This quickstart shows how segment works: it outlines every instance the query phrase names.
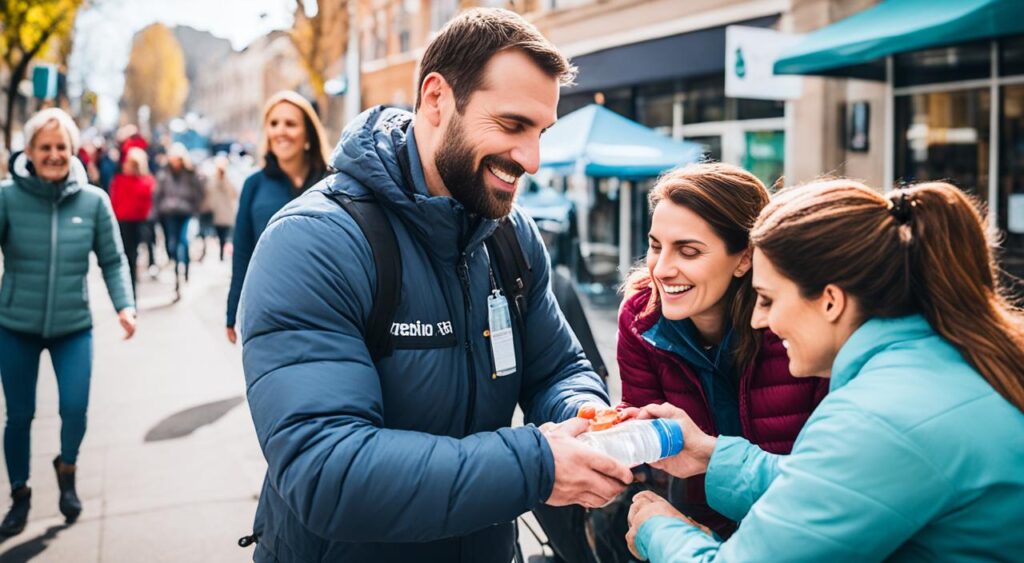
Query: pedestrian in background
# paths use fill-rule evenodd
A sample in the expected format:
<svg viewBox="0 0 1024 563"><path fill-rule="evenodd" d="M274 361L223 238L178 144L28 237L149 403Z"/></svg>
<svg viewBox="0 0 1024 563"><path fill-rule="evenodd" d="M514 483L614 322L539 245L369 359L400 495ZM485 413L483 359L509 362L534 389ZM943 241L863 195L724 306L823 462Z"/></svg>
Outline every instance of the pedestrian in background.
<svg viewBox="0 0 1024 563"><path fill-rule="evenodd" d="M188 230L190 221L198 212L202 196L202 183L193 166L187 149L182 143L175 143L168 152L168 166L158 172L154 203L164 235L166 251L174 267L176 295L180 298L179 281L182 275L188 283L190 267Z"/></svg>
<svg viewBox="0 0 1024 563"><path fill-rule="evenodd" d="M228 177L227 170L229 161L225 155L218 155L214 160L214 172L207 177L204 195L204 201L211 215L210 222L218 240L220 261L224 261L226 244L235 220L239 196L238 190L234 182Z"/></svg>
<svg viewBox="0 0 1024 563"><path fill-rule="evenodd" d="M113 210L118 222L132 281L133 295L137 296L136 287L138 279L138 247L141 242L145 223L151 211L155 186L155 180L149 171L147 154L143 149L135 147L130 149L124 164L124 172L115 175L111 183L110 196Z"/></svg>
<svg viewBox="0 0 1024 563"><path fill-rule="evenodd" d="M795 377L829 377L831 392L809 419L788 457L768 453L743 437L707 436L683 411L667 404L645 407L646 415L675 418L684 425L684 452L654 465L682 478L706 472L706 489L712 506L743 523L725 543L708 534L651 492L638 493L629 518L637 555L654 563L685 561L830 561L1013 560L1024 551L1024 314L1005 300L986 224L968 196L951 184L927 183L883 194L850 179L814 183L780 192L752 228L753 286L760 296L751 325L771 330L786 342L790 369Z"/></svg>
<svg viewBox="0 0 1024 563"><path fill-rule="evenodd" d="M59 108L38 111L24 126L28 148L14 159L12 179L0 183L0 244L6 264L0 289L0 370L7 412L3 449L14 503L0 525L0 535L14 535L24 530L31 502L29 485L30 429L35 410L36 387L41 352L48 349L57 378L61 424L61 450L53 461L60 492L59 509L69 523L75 521L82 509L75 485L78 453L85 431L92 362L92 325L86 281L91 253L95 253L127 340L135 332L135 314L128 267L107 193L87 183L84 167L75 157L80 134L73 120Z"/></svg>
<svg viewBox="0 0 1024 563"><path fill-rule="evenodd" d="M100 187L109 192L110 186L114 176L119 172L120 166L120 152L111 142L109 147L102 151L102 156L98 165L100 174Z"/></svg>
<svg viewBox="0 0 1024 563"><path fill-rule="evenodd" d="M286 204L323 178L327 172L328 147L323 128L311 104L297 92L281 91L272 96L264 106L263 119L263 137L260 151L263 158L263 167L245 180L238 206L233 243L232 275L227 302L226 333L229 341L234 344L237 338L235 330L236 316L243 283L254 248L271 217Z"/></svg>

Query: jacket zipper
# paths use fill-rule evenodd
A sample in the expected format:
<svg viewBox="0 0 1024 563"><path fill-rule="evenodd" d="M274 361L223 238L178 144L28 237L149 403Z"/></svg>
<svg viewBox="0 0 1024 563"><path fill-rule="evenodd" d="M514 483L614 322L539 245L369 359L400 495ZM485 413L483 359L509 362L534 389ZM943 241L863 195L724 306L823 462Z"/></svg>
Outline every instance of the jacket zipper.
<svg viewBox="0 0 1024 563"><path fill-rule="evenodd" d="M469 284L469 268L466 255L464 252L457 268L464 300L464 308L465 336L464 347L466 352L469 399L464 426L464 435L468 435L472 426L472 421L475 408L476 392L476 381L473 364L473 353L471 339L471 329L472 307Z"/></svg>
<svg viewBox="0 0 1024 563"><path fill-rule="evenodd" d="M50 328L53 305L55 282L57 257L58 211L58 205L57 201L52 201L51 226L51 239L49 273L47 284L47 299L45 311L42 335L45 338L50 336Z"/></svg>

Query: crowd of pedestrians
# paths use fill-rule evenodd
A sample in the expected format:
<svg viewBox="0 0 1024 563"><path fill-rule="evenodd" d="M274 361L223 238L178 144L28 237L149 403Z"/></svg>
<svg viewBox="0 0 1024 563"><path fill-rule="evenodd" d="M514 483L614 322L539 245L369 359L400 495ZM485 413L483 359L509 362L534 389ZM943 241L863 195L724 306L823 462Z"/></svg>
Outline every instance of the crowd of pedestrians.
<svg viewBox="0 0 1024 563"><path fill-rule="evenodd" d="M29 447L40 355L47 349L57 374L62 428L60 454L53 460L61 513L72 523L82 511L74 483L86 418L93 345L86 275L95 253L126 339L133 335L144 244L150 269L160 265L153 248L161 239L177 297L191 274L191 237L198 231L202 257L215 239L219 261L232 260L224 326L230 343L241 342L247 400L268 469L252 529L238 543L255 546L254 561L522 561L514 519L533 509L562 561L858 560L1002 560L1024 552L1024 318L1006 295L995 259L998 247L971 197L946 182L909 185L885 195L852 179L817 181L772 193L743 168L719 163L693 164L665 173L649 191L650 223L646 264L627 274L618 321L617 358L623 391L616 420L674 419L684 434L681 453L635 468L575 438L589 429L579 410L610 407L607 385L588 359L556 301L548 252L534 223L514 202L518 182L539 169L539 137L556 119L560 87L576 78L572 64L526 20L504 9L472 9L450 21L423 52L414 110L373 107L348 124L332 154L314 105L293 91L276 93L264 105L259 166L237 190L224 154L196 167L184 144L151 143L132 125L117 132L118 146L82 145L75 122L58 108L40 111L25 124L26 149L11 158L9 179L0 184L0 249L5 257L0 302L0 371L7 408L3 448L13 497L0 536L22 532L31 506ZM519 406L527 425L509 427Z"/></svg>

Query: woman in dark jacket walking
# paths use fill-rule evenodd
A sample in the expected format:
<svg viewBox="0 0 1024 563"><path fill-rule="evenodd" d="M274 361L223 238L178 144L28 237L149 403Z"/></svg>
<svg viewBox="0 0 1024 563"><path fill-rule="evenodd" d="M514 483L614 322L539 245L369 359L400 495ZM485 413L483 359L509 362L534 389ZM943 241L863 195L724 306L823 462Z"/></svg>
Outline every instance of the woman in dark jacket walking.
<svg viewBox="0 0 1024 563"><path fill-rule="evenodd" d="M29 147L12 162L13 178L0 184L0 244L4 257L4 270L0 293L0 370L7 412L4 440L4 453L14 503L0 525L0 537L19 533L25 528L32 494L29 487L30 427L35 411L35 393L41 350L49 350L58 383L61 423L61 452L53 461L60 491L59 508L69 523L75 520L82 510L75 488L76 461L85 430L92 359L92 326L86 281L91 253L95 253L127 340L135 333L135 312L127 264L109 199L101 189L88 184L83 166L72 157L78 144L78 128L64 111L54 108L40 111L24 125Z"/></svg>
<svg viewBox="0 0 1024 563"><path fill-rule="evenodd" d="M652 216L646 268L634 272L627 284L628 295L620 312L617 356L622 382L624 408L667 402L685 410L702 429L709 434L742 436L770 452L788 453L805 421L827 392L827 383L817 379L794 379L789 372L786 351L781 340L769 331L755 331L749 325L756 296L751 286L751 255L748 232L770 197L762 183L749 172L724 163L690 165L665 175L650 192ZM726 536L735 525L706 506L702 478L690 478L681 494L682 508Z"/></svg>
<svg viewBox="0 0 1024 563"><path fill-rule="evenodd" d="M243 282L255 245L271 217L286 204L323 178L327 171L327 143L322 126L311 104L295 91L282 91L271 97L265 105L263 117L264 130L261 150L264 160L264 167L249 177L244 183L238 206L233 242L232 277L227 302L226 334L230 342L235 343L237 338L235 330L236 315Z"/></svg>
<svg viewBox="0 0 1024 563"><path fill-rule="evenodd" d="M167 253L175 268L175 288L177 293L179 274L183 274L186 282L189 278L189 246L187 234L191 218L198 213L203 193L202 183L194 169L186 147L179 143L175 143L168 152L168 167L158 173L154 203L164 234Z"/></svg>

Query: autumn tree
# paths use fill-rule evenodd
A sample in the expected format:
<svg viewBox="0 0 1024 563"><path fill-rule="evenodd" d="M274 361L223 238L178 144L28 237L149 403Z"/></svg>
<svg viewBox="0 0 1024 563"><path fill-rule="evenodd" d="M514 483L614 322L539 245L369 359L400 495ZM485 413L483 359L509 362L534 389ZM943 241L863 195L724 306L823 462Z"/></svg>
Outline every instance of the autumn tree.
<svg viewBox="0 0 1024 563"><path fill-rule="evenodd" d="M184 53L173 33L165 26L157 23L146 27L135 36L125 74L125 86L121 102L122 110L134 117L142 106L149 106L151 123L162 123L180 114L183 109L189 90Z"/></svg>
<svg viewBox="0 0 1024 563"><path fill-rule="evenodd" d="M348 0L296 0L293 27L288 34L298 53L300 61L307 72L320 111L325 112L327 105L327 97L324 88L329 68L345 54L348 34ZM307 2L312 2L317 8L314 16L307 15Z"/></svg>
<svg viewBox="0 0 1024 563"><path fill-rule="evenodd" d="M3 125L4 141L7 148L11 149L11 132L13 124L13 112L18 86L25 78L31 62L52 43L58 43L53 54L57 59L65 59L71 44L70 39L76 13L85 0L0 0L0 60L9 73L5 87L7 100Z"/></svg>

